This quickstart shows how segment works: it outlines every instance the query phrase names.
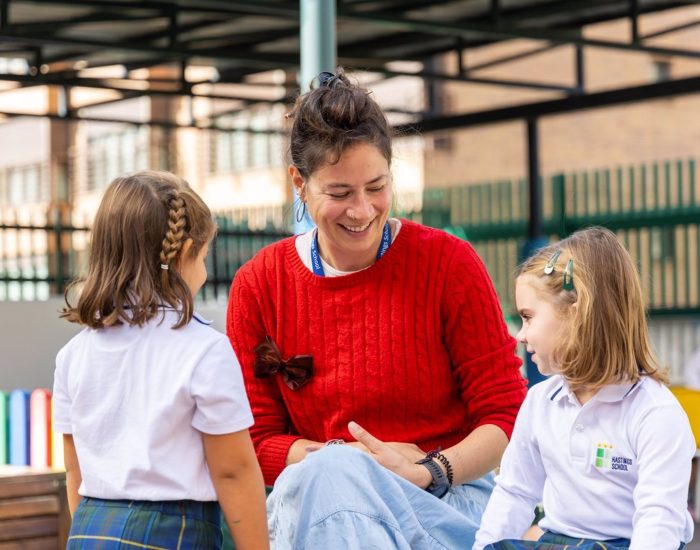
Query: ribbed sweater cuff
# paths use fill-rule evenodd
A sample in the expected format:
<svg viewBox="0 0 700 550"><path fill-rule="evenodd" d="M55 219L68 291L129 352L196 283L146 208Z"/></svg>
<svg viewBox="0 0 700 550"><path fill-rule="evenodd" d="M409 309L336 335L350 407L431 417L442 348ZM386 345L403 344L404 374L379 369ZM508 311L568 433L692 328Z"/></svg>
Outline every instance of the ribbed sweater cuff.
<svg viewBox="0 0 700 550"><path fill-rule="evenodd" d="M261 468L266 485L273 485L279 475L286 466L286 460L291 446L296 440L301 439L301 436L295 435L277 435L265 439L259 446L258 456Z"/></svg>

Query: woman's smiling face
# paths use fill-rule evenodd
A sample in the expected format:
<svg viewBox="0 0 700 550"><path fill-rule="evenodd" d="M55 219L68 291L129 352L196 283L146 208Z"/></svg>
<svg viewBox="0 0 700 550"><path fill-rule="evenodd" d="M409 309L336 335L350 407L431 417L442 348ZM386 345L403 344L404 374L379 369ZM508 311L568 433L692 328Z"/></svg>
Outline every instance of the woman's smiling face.
<svg viewBox="0 0 700 550"><path fill-rule="evenodd" d="M373 144L359 143L346 149L337 163L323 165L304 181L296 168L290 166L290 173L301 199L306 202L309 214L318 227L318 241L322 258L337 269L350 272L373 264L381 239L382 231L390 212L393 195L390 180L389 164L386 159Z"/></svg>

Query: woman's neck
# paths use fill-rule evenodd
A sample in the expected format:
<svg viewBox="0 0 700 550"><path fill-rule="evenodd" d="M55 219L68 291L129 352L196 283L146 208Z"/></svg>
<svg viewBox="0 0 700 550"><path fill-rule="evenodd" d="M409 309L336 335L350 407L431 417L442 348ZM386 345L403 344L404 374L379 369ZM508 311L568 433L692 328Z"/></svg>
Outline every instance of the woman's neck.
<svg viewBox="0 0 700 550"><path fill-rule="evenodd" d="M381 241L381 234L378 241L372 243L367 250L358 252L350 252L333 247L324 237L320 230L317 234L318 241L319 253L324 262L339 271L346 272L353 272L362 270L367 268L376 262L378 249ZM392 237L395 230L393 224L389 221Z"/></svg>
<svg viewBox="0 0 700 550"><path fill-rule="evenodd" d="M318 241L319 253L324 262L339 271L348 272L360 271L372 265L376 260L376 249L379 245L378 242L373 251L371 247L368 251L347 253L349 252L336 249L324 240L323 235L319 234Z"/></svg>

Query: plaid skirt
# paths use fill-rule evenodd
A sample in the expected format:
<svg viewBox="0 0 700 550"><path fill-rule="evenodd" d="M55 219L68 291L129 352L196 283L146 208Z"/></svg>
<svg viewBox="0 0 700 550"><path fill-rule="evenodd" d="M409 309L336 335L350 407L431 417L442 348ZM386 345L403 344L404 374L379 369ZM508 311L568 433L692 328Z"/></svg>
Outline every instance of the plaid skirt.
<svg viewBox="0 0 700 550"><path fill-rule="evenodd" d="M537 541L526 541L511 539L504 540L485 546L483 550L529 550L533 549L542 550L579 550L627 550L630 544L630 540L621 538L602 541L598 541L589 539L576 538L547 532Z"/></svg>
<svg viewBox="0 0 700 550"><path fill-rule="evenodd" d="M139 548L154 550L205 550L221 548L223 541L221 526L221 512L217 502L200 502L188 500L155 502L149 501L107 500L84 497L74 515L66 550L132 550Z"/></svg>

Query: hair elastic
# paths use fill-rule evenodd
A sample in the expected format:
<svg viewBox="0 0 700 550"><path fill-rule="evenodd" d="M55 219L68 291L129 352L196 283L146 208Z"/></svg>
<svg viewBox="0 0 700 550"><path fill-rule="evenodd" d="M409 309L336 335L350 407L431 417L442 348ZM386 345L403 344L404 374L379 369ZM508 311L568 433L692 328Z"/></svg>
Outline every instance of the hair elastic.
<svg viewBox="0 0 700 550"><path fill-rule="evenodd" d="M324 87L322 86L330 87L333 81L336 77L336 75L330 72L325 71L318 74L317 78L319 83L319 87Z"/></svg>
<svg viewBox="0 0 700 550"><path fill-rule="evenodd" d="M160 267L161 269L166 271L169 270L169 266L166 264L160 264Z"/></svg>

